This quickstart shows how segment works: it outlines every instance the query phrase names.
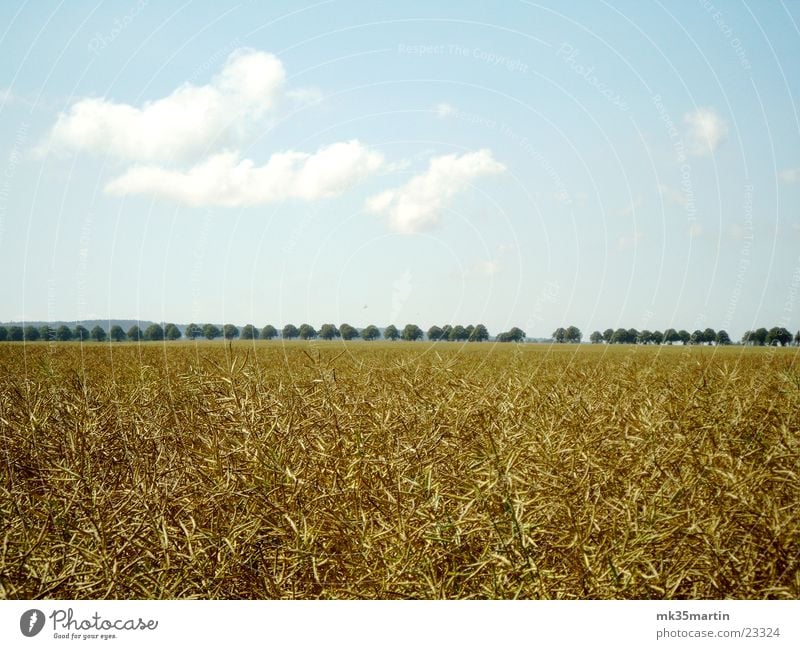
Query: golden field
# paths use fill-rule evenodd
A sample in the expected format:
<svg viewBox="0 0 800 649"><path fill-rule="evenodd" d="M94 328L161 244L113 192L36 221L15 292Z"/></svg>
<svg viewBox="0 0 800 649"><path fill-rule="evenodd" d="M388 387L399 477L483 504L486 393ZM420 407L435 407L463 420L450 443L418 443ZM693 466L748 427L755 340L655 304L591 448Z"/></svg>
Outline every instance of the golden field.
<svg viewBox="0 0 800 649"><path fill-rule="evenodd" d="M566 598L799 598L800 592L800 360L797 349L422 343L238 343L0 344L0 598L46 598Z"/></svg>

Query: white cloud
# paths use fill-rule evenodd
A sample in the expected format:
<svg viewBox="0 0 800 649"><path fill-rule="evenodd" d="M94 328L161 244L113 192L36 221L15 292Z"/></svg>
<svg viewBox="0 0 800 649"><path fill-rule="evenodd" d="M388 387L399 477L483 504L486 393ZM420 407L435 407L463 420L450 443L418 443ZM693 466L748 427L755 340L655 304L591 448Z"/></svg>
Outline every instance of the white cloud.
<svg viewBox="0 0 800 649"><path fill-rule="evenodd" d="M659 184L658 189L662 196L664 198L669 202L682 207L686 208L688 204L687 195L682 191L675 189L664 184Z"/></svg>
<svg viewBox="0 0 800 649"><path fill-rule="evenodd" d="M118 158L146 162L182 159L205 152L215 144L224 145L242 137L253 125L273 110L283 93L285 74L281 61L272 54L250 49L238 49L230 55L220 73L207 85L184 84L164 98L144 103L141 107L95 98L85 98L74 103L66 113L60 114L50 134L51 145L102 153L109 153Z"/></svg>
<svg viewBox="0 0 800 649"><path fill-rule="evenodd" d="M640 242L643 238L643 234L639 232L631 233L633 234L620 236L617 243L618 250L624 250L631 249L637 247Z"/></svg>
<svg viewBox="0 0 800 649"><path fill-rule="evenodd" d="M800 184L800 168L792 168L790 169L786 169L780 172L779 177L784 183L791 184Z"/></svg>
<svg viewBox="0 0 800 649"><path fill-rule="evenodd" d="M403 233L413 233L433 227L441 221L442 214L456 194L471 180L483 175L501 173L506 167L494 160L490 151L483 149L461 155L448 155L432 158L425 173L415 176L403 186L383 192L367 200L366 207L370 212L388 214L390 226L396 231Z"/></svg>
<svg viewBox="0 0 800 649"><path fill-rule="evenodd" d="M475 264L466 269L461 275L465 278L483 278L492 277L500 271L500 266L498 260L485 260Z"/></svg>
<svg viewBox="0 0 800 649"><path fill-rule="evenodd" d="M325 146L313 154L293 151L286 151L273 154L265 165L258 167L250 159L241 159L234 153L227 152L214 155L185 172L165 169L157 166L136 166L106 185L106 192L117 195L136 194L151 194L191 206L241 207L294 198L306 200L314 200L338 194L377 170L384 163L382 155L366 147L356 140Z"/></svg>
<svg viewBox="0 0 800 649"><path fill-rule="evenodd" d="M434 111L437 117L444 118L449 116L455 113L455 110L453 106L447 103L439 103L434 107Z"/></svg>
<svg viewBox="0 0 800 649"><path fill-rule="evenodd" d="M704 107L684 115L684 122L687 126L687 144L689 153L693 155L703 155L713 153L727 134L727 124L712 108Z"/></svg>

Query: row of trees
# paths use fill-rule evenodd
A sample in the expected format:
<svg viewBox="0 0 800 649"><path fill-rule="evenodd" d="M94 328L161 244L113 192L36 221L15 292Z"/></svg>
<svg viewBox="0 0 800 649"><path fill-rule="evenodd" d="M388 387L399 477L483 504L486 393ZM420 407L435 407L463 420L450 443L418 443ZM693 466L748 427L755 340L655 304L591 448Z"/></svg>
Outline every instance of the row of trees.
<svg viewBox="0 0 800 649"><path fill-rule="evenodd" d="M670 345L679 342L685 345L728 345L732 343L730 336L725 330L716 331L711 328L689 332L685 330L668 329L663 332L620 328L615 330L607 328L604 332L596 331L590 335L590 342L596 344L602 343L611 344L665 344ZM800 345L800 330L794 337L785 327L774 327L769 330L765 328L745 332L741 342L746 345L777 345L784 346L793 343ZM573 326L566 329L560 328L553 333L553 339L557 342L580 342L581 336L580 331Z"/></svg>
<svg viewBox="0 0 800 649"><path fill-rule="evenodd" d="M110 339L114 341L135 340L174 340L181 337L180 329L174 324L169 323L164 327L157 324L150 325L144 332L136 325L132 326L126 333L119 325L112 326L107 334L104 328L98 325L89 330L82 325L78 325L73 328L63 325L54 328L47 325L37 327L30 325L24 327L15 325L8 327L0 326L0 341L92 341L102 342Z"/></svg>

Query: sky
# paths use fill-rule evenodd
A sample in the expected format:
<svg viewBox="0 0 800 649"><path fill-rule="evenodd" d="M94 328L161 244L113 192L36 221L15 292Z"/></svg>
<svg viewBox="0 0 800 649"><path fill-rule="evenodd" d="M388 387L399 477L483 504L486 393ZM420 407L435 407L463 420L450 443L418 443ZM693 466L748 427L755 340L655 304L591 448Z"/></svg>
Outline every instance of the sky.
<svg viewBox="0 0 800 649"><path fill-rule="evenodd" d="M0 321L136 318L156 321L273 324L431 325L484 323L493 334L519 325L531 337L547 337L559 326L577 325L587 337L595 329L725 329L737 340L747 328L781 326L800 330L800 80L800 3L708 0L677 2L376 2L339 0L303 3L122 0L102 2L2 2L0 12Z"/></svg>

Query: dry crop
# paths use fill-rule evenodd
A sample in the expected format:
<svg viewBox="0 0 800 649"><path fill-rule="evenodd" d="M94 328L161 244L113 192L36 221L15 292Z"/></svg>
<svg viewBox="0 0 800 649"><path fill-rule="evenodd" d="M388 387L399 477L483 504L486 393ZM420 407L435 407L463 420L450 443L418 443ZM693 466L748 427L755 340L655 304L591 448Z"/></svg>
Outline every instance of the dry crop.
<svg viewBox="0 0 800 649"><path fill-rule="evenodd" d="M0 344L0 598L800 598L800 473L800 365L796 351L766 349L662 348L424 343L295 344L239 342L232 344Z"/></svg>

